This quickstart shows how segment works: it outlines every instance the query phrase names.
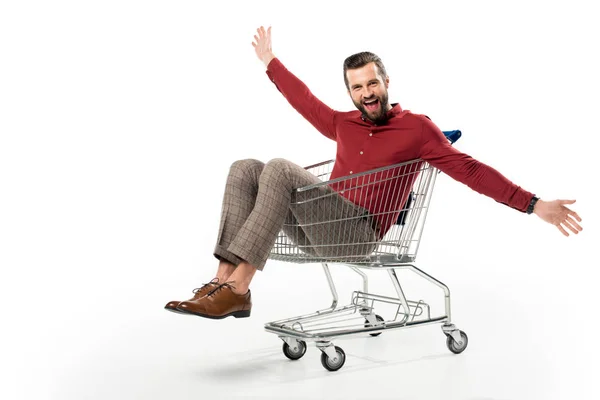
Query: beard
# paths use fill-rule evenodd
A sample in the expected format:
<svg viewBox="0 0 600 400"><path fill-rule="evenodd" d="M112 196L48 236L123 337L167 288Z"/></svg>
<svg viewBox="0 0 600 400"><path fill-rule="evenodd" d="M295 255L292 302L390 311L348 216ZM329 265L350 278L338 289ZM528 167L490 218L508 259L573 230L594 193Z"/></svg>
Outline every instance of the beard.
<svg viewBox="0 0 600 400"><path fill-rule="evenodd" d="M373 112L367 110L363 103L353 101L354 104L361 113L364 118L369 120L376 124L380 124L384 123L388 120L387 116L388 102L388 96L387 92L380 96L374 96L365 100L370 100L377 99L379 103L379 108L377 111Z"/></svg>

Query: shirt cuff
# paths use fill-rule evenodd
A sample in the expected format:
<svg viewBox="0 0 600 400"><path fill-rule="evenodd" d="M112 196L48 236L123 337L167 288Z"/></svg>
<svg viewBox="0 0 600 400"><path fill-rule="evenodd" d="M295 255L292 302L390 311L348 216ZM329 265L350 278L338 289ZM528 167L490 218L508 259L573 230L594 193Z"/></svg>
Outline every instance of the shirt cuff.
<svg viewBox="0 0 600 400"><path fill-rule="evenodd" d="M277 74L280 69L284 68L282 63L280 62L278 58L273 58L269 63L267 67L266 73L270 80L274 82L274 74Z"/></svg>

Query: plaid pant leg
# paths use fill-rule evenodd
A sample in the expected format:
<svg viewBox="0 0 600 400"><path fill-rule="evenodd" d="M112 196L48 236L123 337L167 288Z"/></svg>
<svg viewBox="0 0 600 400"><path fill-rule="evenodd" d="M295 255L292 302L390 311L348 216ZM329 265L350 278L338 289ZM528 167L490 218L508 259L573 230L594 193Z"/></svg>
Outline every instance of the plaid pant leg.
<svg viewBox="0 0 600 400"><path fill-rule="evenodd" d="M334 261L350 261L364 258L374 250L377 244L376 234L366 209L353 203L335 191L329 186L325 185L310 190L294 193L290 208L297 222L297 232L302 233L298 238L306 238L312 249L301 248L304 252Z"/></svg>
<svg viewBox="0 0 600 400"><path fill-rule="evenodd" d="M293 212L292 211L292 205L290 205L282 230L286 237L287 238L278 238L277 241L281 241L282 245L288 245L291 243L287 250L289 254L293 254L298 250L301 252L309 254L315 257L319 257L315 250L311 245L310 241L303 230Z"/></svg>
<svg viewBox="0 0 600 400"><path fill-rule="evenodd" d="M215 258L225 260L237 266L242 261L239 257L227 250L227 249L243 225L254 208L258 191L259 179L265 165L262 161L250 159L235 161L231 166L226 182L222 205L221 220L214 252Z"/></svg>
<svg viewBox="0 0 600 400"><path fill-rule="evenodd" d="M258 192L253 210L227 249L230 253L262 270L274 244L277 236L283 226L289 211L292 191L296 188L320 182L318 178L303 168L287 160L279 158L270 161L266 164L259 178Z"/></svg>

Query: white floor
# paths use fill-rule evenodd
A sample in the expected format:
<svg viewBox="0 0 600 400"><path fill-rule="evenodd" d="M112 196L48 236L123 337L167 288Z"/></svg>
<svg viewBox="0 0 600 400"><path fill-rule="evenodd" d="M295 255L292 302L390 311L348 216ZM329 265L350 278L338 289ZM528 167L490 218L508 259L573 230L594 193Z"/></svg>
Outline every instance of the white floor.
<svg viewBox="0 0 600 400"><path fill-rule="evenodd" d="M312 399L329 398L376 399L538 399L593 398L594 378L598 376L596 334L589 323L596 305L590 303L592 286L553 266L542 276L536 276L544 267L540 265L526 270L517 265L508 267L487 261L474 268L475 260L467 255L466 264L454 262L443 268L432 268L453 290L454 322L469 335L469 347L462 355L454 355L448 351L439 325L387 332L378 337L357 337L333 342L345 350L347 357L345 366L337 372L328 372L320 364L320 352L312 344L301 361L288 361L281 352L282 341L263 330L263 322L316 310L329 305L328 288L319 265L301 266L274 262L255 280L252 318L216 321L170 313L161 309L166 301L190 294L175 287L188 284L175 275L165 276L165 287L146 285L124 270L121 285L100 280L88 287L40 287L33 291L20 309L9 311L26 328L14 333L15 348L7 348L11 364L3 374L7 379L2 387L4 399L196 399L201 398ZM338 266L333 268L342 301L348 301L351 287L360 283L348 269ZM371 275L371 288L389 293L385 274L376 270ZM441 293L433 289L434 298L429 297L432 306L441 304ZM406 285L407 297L420 299L420 294L415 293Z"/></svg>

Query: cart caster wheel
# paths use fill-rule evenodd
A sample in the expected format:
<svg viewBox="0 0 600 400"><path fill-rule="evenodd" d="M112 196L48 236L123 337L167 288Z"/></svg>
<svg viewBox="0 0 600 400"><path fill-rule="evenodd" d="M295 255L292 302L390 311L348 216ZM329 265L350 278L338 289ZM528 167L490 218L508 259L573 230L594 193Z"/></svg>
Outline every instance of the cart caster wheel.
<svg viewBox="0 0 600 400"><path fill-rule="evenodd" d="M336 346L335 347L336 354L338 358L333 360L329 358L325 352L322 352L321 357L321 362L324 368L330 371L336 371L340 369L344 365L346 356L343 350L340 347Z"/></svg>
<svg viewBox="0 0 600 400"><path fill-rule="evenodd" d="M376 314L376 318L378 322L384 322L384 320L381 316L377 315ZM371 327L372 326L367 319L366 321L365 319L365 323L364 327L367 328ZM370 336L374 337L378 336L383 332L380 332L376 333L371 333Z"/></svg>
<svg viewBox="0 0 600 400"><path fill-rule="evenodd" d="M303 341L297 341L297 348L295 349L289 346L288 343L284 342L283 345L283 352L286 357L291 360L297 360L303 357L306 352L307 346L305 342Z"/></svg>
<svg viewBox="0 0 600 400"><path fill-rule="evenodd" d="M459 331L461 337L462 343L457 343L451 335L447 335L447 337L446 344L449 350L455 354L459 354L463 352L466 348L468 344L468 339L467 335L463 331Z"/></svg>

